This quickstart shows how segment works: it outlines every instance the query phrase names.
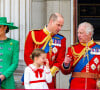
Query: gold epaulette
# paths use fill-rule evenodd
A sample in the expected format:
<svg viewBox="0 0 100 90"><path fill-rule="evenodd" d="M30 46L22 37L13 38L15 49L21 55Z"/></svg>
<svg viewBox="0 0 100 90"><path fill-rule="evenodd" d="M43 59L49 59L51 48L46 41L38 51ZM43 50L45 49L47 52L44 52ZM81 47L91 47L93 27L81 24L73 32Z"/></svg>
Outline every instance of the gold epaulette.
<svg viewBox="0 0 100 90"><path fill-rule="evenodd" d="M45 43L42 49L44 50L48 42L52 37L49 35L48 35L40 42L36 41L34 33L34 31L31 32L31 33L33 41L36 45L40 45L44 43Z"/></svg>
<svg viewBox="0 0 100 90"><path fill-rule="evenodd" d="M54 66L50 69L52 76L55 76L56 72L59 71L59 68L55 66Z"/></svg>
<svg viewBox="0 0 100 90"><path fill-rule="evenodd" d="M34 33L34 31L32 31L31 34L32 34L32 38L35 44L40 45L44 43L45 42L47 38L46 38L41 42L36 41Z"/></svg>
<svg viewBox="0 0 100 90"><path fill-rule="evenodd" d="M79 42L75 42L77 43L73 44L73 46L79 44Z"/></svg>
<svg viewBox="0 0 100 90"><path fill-rule="evenodd" d="M38 31L42 29L31 29L33 30L29 30L32 31Z"/></svg>
<svg viewBox="0 0 100 90"><path fill-rule="evenodd" d="M74 43L76 44L70 45L71 48L76 45L80 43L78 42Z"/></svg>
<svg viewBox="0 0 100 90"><path fill-rule="evenodd" d="M60 39L59 37L55 37L53 38Z"/></svg>
<svg viewBox="0 0 100 90"><path fill-rule="evenodd" d="M52 38L61 39L59 37L55 36ZM59 34L57 35L64 37L63 35Z"/></svg>

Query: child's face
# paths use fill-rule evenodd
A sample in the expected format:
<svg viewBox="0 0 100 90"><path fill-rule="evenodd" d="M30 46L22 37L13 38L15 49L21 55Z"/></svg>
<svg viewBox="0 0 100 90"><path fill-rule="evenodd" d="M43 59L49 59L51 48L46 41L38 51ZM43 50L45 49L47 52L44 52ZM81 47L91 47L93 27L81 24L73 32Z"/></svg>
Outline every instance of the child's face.
<svg viewBox="0 0 100 90"><path fill-rule="evenodd" d="M47 58L46 59L47 55L48 54L43 53L45 54L41 54L37 59L37 64L42 65L43 65Z"/></svg>

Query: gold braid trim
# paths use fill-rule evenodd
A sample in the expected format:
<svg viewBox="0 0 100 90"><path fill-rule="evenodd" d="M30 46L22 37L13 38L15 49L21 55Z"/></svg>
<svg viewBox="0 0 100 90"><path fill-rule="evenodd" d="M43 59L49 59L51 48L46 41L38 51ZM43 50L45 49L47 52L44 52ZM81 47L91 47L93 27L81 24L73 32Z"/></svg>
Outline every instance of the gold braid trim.
<svg viewBox="0 0 100 90"><path fill-rule="evenodd" d="M42 49L43 49L43 51L46 46L48 42L51 38L50 33L48 36L47 34L47 38L46 36L43 41L39 42L37 42L35 38L34 31L32 31L31 34L32 34L32 38L35 44L40 45L44 43L45 43Z"/></svg>
<svg viewBox="0 0 100 90"><path fill-rule="evenodd" d="M83 55L85 55L86 51L86 46L80 53L76 53L74 49L74 47L72 47L72 52L74 56L77 60L74 61L73 66L77 65L76 64Z"/></svg>
<svg viewBox="0 0 100 90"><path fill-rule="evenodd" d="M55 66L53 66L50 70L53 77L54 77L57 71L59 71L59 68Z"/></svg>
<svg viewBox="0 0 100 90"><path fill-rule="evenodd" d="M48 37L42 49L44 50L47 44L51 38L51 36L49 34Z"/></svg>

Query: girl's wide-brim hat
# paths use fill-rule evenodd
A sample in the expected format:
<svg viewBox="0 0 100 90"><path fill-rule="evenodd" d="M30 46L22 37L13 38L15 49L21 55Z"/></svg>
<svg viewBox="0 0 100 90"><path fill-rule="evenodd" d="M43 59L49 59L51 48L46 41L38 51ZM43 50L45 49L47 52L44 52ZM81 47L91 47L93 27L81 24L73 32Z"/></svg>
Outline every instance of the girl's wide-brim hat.
<svg viewBox="0 0 100 90"><path fill-rule="evenodd" d="M0 17L0 25L7 25L9 28L9 30L15 29L19 29L18 28L17 26L14 26L14 23L10 22L10 23L7 22L7 18L5 17Z"/></svg>

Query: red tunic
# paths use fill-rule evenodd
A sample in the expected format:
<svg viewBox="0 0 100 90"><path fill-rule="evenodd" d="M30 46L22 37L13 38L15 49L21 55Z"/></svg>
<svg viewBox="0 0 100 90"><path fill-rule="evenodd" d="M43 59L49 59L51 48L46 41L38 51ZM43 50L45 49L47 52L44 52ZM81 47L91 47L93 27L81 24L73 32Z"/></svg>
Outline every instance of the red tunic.
<svg viewBox="0 0 100 90"><path fill-rule="evenodd" d="M61 70L63 74L68 74L72 72L72 73L75 72L79 72L78 69L80 69L80 66L77 66L78 62L82 59L84 55L82 55L82 58L81 56L79 60L75 65L75 63L77 59L77 58L73 53L72 47L74 47L74 51L78 54L82 53L81 52L85 47L85 46L79 43L80 44L74 45L73 46L68 48L68 53L66 54L72 56L73 60L72 62L71 60L70 67L68 69L64 69L63 66L63 64ZM75 78L71 78L70 87L70 89L96 89L96 79L90 78L79 78L73 77ZM100 66L100 55L95 54L91 60L84 66L80 72L86 72L96 74L98 73L99 75L98 66L99 64ZM89 45L90 51L91 49L91 48L95 46L96 45L97 45L97 44L92 41L91 42L93 43ZM83 59L83 63L82 61L81 65L84 65L84 60L85 60L87 59ZM76 66L78 67L77 70L74 70ZM98 45L99 46L100 49L100 45ZM100 51L97 52L100 53ZM88 56L89 58L91 57L89 56ZM92 57L92 54L91 55Z"/></svg>
<svg viewBox="0 0 100 90"><path fill-rule="evenodd" d="M47 57L49 61L50 67L51 69L54 65L55 66L60 69L60 67L63 61L65 56L66 46L66 40L64 36L63 39L61 41L61 47L59 46L55 46L52 48L52 52L51 56L49 52L47 53ZM35 48L39 48L43 47L44 43L40 45L36 45L33 41L32 36L32 31L30 31L26 39L25 45L24 58L25 61L28 66L29 64L33 63L33 60L30 59L30 56L32 52ZM38 42L42 42L47 35L43 30L44 29L40 30L34 30L35 40ZM57 88L55 87L56 83L55 85L55 79L53 79L53 81L49 88ZM57 51L54 52L53 49L55 47ZM55 78L54 76L53 78Z"/></svg>

